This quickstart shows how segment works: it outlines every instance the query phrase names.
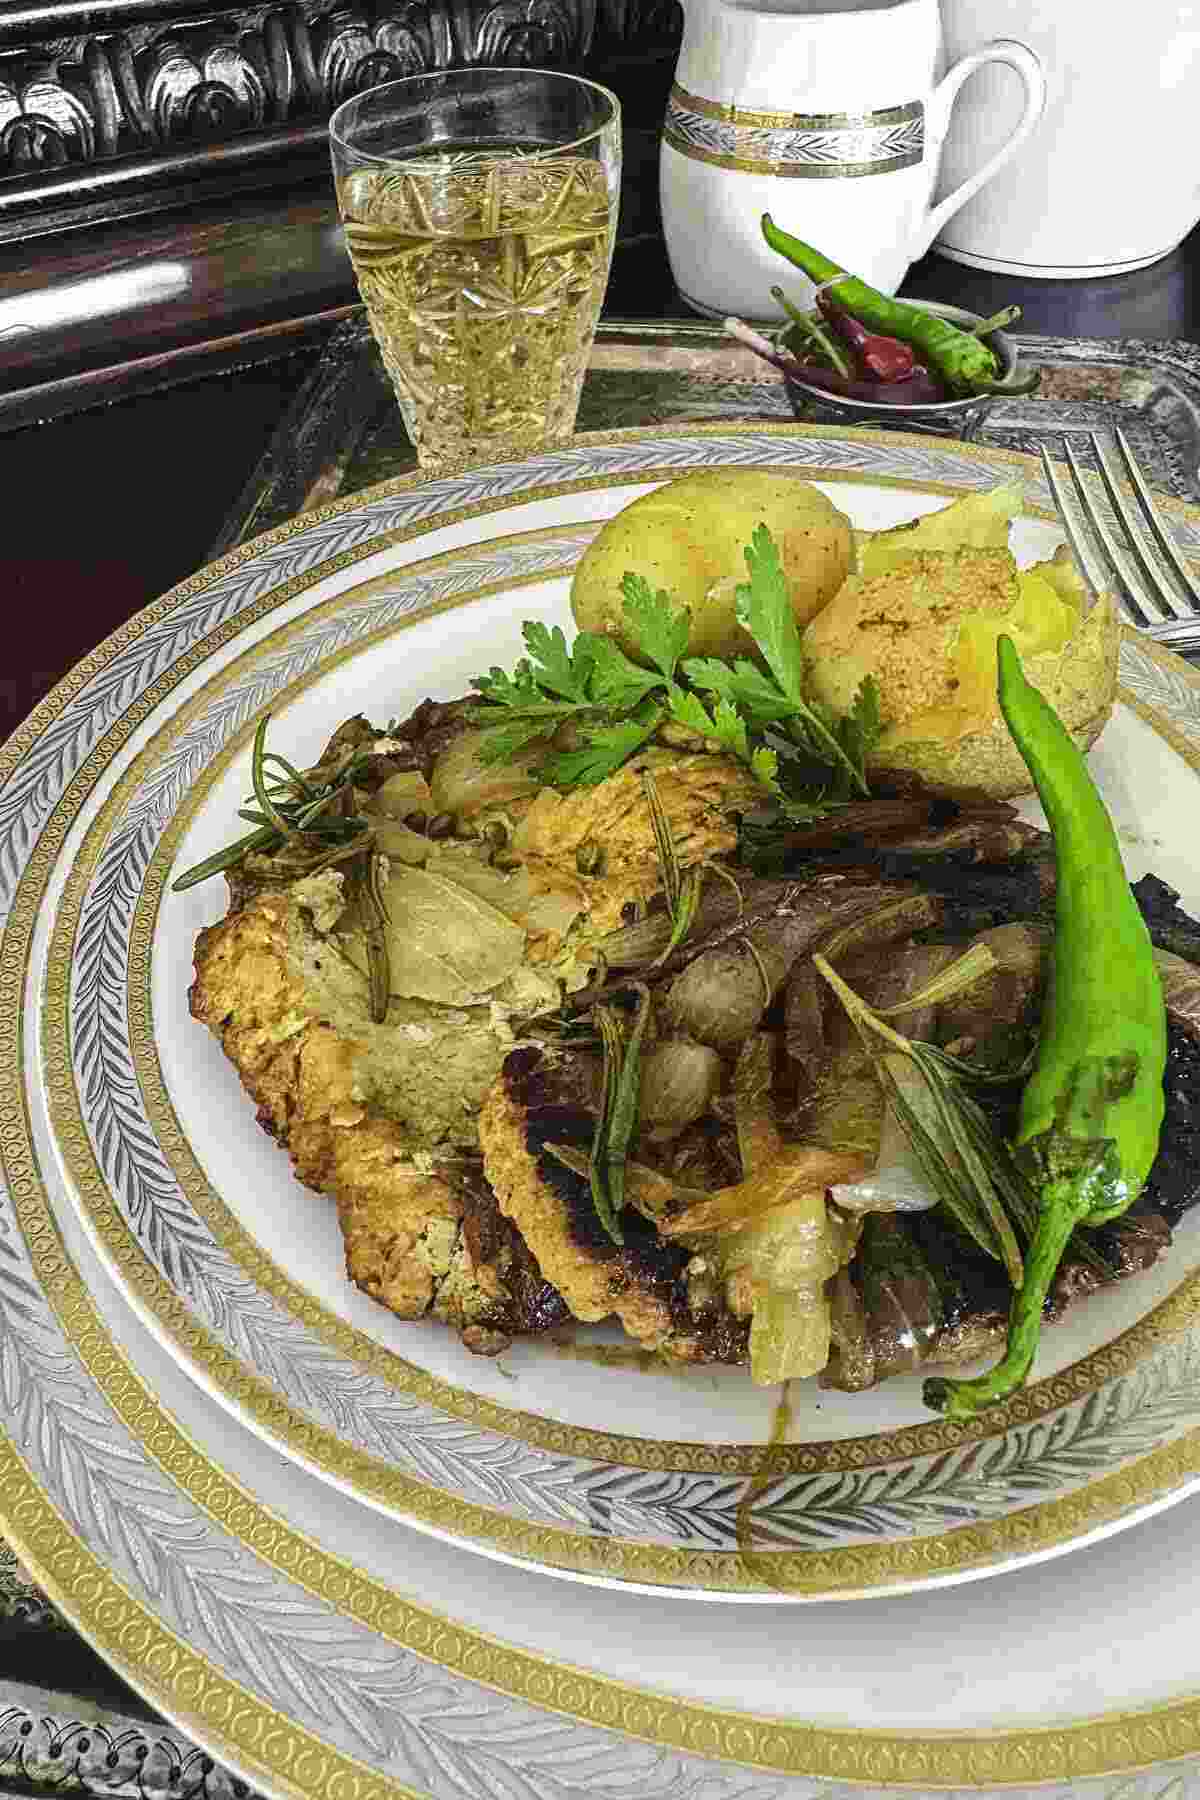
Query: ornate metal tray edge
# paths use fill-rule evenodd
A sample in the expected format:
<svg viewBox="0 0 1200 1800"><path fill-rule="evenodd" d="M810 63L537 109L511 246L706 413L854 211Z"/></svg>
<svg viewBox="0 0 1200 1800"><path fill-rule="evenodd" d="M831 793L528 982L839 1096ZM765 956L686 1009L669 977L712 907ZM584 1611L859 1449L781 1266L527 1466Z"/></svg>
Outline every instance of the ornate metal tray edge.
<svg viewBox="0 0 1200 1800"><path fill-rule="evenodd" d="M1034 453L1043 441L1057 454L1062 436L1070 436L1087 462L1087 434L1121 423L1154 485L1179 497L1200 500L1200 344L1023 336L1017 339L1023 359L1042 368L1042 392L1029 399L998 402L988 415L979 440L997 447ZM414 469L415 461L361 311L334 330L319 362L293 402L210 550L212 558L301 511ZM781 377L708 321L683 319L635 320L610 317L600 323L577 424L580 431L682 421L788 419L795 416Z"/></svg>

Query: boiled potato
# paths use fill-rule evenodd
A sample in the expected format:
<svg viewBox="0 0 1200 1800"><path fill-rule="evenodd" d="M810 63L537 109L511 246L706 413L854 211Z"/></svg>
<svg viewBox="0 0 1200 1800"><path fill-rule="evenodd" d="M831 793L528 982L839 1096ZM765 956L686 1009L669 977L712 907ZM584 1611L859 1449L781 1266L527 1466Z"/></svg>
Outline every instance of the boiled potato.
<svg viewBox="0 0 1200 1800"><path fill-rule="evenodd" d="M1064 555L1021 572L1007 548L965 546L955 549L920 549L884 562L882 573L854 575L805 632L803 644L811 693L839 712L847 711L864 676L878 680L884 732L869 767L877 771L908 771L947 791L979 790L999 799L1029 791L1032 784L996 701L996 640L1002 631L1013 637L1030 680L1055 708L1081 747L1090 747L1109 716L1115 696L1120 627L1114 599L1107 594L1086 610L1082 582Z"/></svg>
<svg viewBox="0 0 1200 1800"><path fill-rule="evenodd" d="M884 531L856 533L856 568L858 573L872 577L896 566L906 556L924 550L952 550L966 547L1008 549L1010 521L1021 511L1023 492L1016 484L1006 484L982 494L968 494L938 510Z"/></svg>
<svg viewBox="0 0 1200 1800"><path fill-rule="evenodd" d="M638 646L623 609L622 581L628 571L643 577L653 590L664 589L692 614L688 654L724 657L751 652L753 645L736 620L736 588L747 579L744 552L758 526L765 523L778 546L798 623L802 626L834 596L853 564L853 540L849 519L815 487L794 475L758 470L720 469L689 474L637 499L604 526L578 564L572 587L571 608L579 629L613 636L629 656L638 659Z"/></svg>

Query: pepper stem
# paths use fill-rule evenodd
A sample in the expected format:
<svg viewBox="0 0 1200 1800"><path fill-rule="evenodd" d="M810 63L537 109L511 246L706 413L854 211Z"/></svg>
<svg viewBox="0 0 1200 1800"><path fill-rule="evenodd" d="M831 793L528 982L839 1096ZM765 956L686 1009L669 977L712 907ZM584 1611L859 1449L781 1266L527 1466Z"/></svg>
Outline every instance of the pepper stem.
<svg viewBox="0 0 1200 1800"><path fill-rule="evenodd" d="M983 1409L1001 1403L1022 1386L1032 1365L1039 1343L1044 1303L1070 1237L1079 1223L1093 1215L1098 1183L1104 1179L1107 1145L1075 1173L1046 1183L1040 1194L1040 1214L1034 1235L1024 1258L1024 1279L1014 1295L1009 1316L1006 1353L999 1363L983 1376L963 1379L931 1377L923 1385L923 1403L954 1421L967 1422Z"/></svg>
<svg viewBox="0 0 1200 1800"><path fill-rule="evenodd" d="M1009 1318L1007 1350L1001 1361L983 1376L967 1379L932 1377L923 1386L923 1403L954 1421L970 1421L983 1409L1001 1402L1022 1386L1032 1365L1039 1342L1043 1304L1068 1240L1082 1215L1073 1208L1052 1207L1043 1212L1025 1260L1025 1278L1014 1297Z"/></svg>
<svg viewBox="0 0 1200 1800"><path fill-rule="evenodd" d="M985 337L996 331L1005 329L1021 317L1021 308L1016 305L1011 305L999 311L970 327L970 334L977 337Z"/></svg>
<svg viewBox="0 0 1200 1800"><path fill-rule="evenodd" d="M772 297L783 307L796 327L824 354L835 371L845 379L850 379L853 373L851 365L845 354L818 322L802 312L787 296L781 287L777 285L771 288Z"/></svg>
<svg viewBox="0 0 1200 1800"><path fill-rule="evenodd" d="M989 394L1005 397L1023 397L1035 392L1040 385L1041 370L1032 370L1018 381L1007 378L996 380L980 377L972 379L971 392L981 394Z"/></svg>

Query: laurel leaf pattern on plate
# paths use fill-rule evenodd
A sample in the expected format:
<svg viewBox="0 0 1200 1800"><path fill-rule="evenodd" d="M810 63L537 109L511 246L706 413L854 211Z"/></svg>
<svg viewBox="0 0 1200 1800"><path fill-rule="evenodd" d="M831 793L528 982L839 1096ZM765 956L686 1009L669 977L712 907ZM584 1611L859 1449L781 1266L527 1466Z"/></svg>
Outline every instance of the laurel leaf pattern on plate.
<svg viewBox="0 0 1200 1800"><path fill-rule="evenodd" d="M342 1750L423 1792L469 1800L494 1800L497 1794L529 1795L532 1800L592 1800L596 1794L637 1794L640 1800L797 1800L816 1795L815 1785L663 1750L609 1730L561 1718L449 1672L380 1636L288 1580L211 1520L143 1451L75 1357L30 1266L19 1231L0 1231L0 1293L21 1300L24 1329L11 1340L27 1404L22 1418L8 1421L27 1462L77 1536L173 1631L242 1685ZM12 1226L11 1197L0 1184L0 1223Z"/></svg>
<svg viewBox="0 0 1200 1800"><path fill-rule="evenodd" d="M299 631L282 651L266 654L189 726L142 783L104 846L81 913L71 993L77 1081L95 1154L134 1238L199 1321L299 1411L353 1446L486 1507L600 1536L623 1536L682 1546L731 1547L745 1484L680 1473L671 1477L555 1457L472 1427L406 1397L345 1359L246 1279L181 1193L141 1107L123 998L129 930L144 874L159 837L202 769L278 692L361 638L463 591L568 569L597 526L463 554L430 569L403 570ZM1167 1419L1157 1437L1112 1431L1080 1438L1072 1457L1036 1433L1012 1451L1011 1463L960 1470L957 1459L837 1478L832 1487L807 1477L758 1497L754 1510L764 1541L800 1544L936 1532L948 1521L995 1516L1034 1491L1059 1492L1160 1442L1173 1428ZM704 439L723 461L828 463L828 441L766 439ZM537 485L537 472L521 467L496 471L447 487L464 505ZM319 526L271 568L290 579L346 547ZM644 470L643 445L588 447L587 473ZM889 448L888 467L922 481L946 456L933 445ZM339 523L351 542L365 542L381 514L394 531L396 502L385 497ZM696 463L696 439L666 437L654 442L656 468ZM879 463L875 446L854 444L847 463L868 475ZM1137 677L1165 681L1162 666L1135 655ZM979 488L995 481L987 465L970 464L965 472ZM404 497L429 512L435 493Z"/></svg>
<svg viewBox="0 0 1200 1800"><path fill-rule="evenodd" d="M400 1782L462 1800L592 1800L595 1795L663 1800L850 1800L863 1785L792 1778L673 1752L527 1705L440 1669L359 1627L278 1574L217 1525L148 1457L76 1356L36 1275L6 1187L0 1185L0 1383L7 1429L70 1527L166 1625L267 1702ZM136 655L138 678L119 668L69 704L56 731L43 734L0 797L0 914L7 919L14 884L64 785L85 758L122 696L136 693L147 668L170 666L165 638L177 645L222 603L233 617L243 599L275 578L259 570L233 594L200 594L186 620L174 617L158 651L144 643ZM1164 1357L1138 1376L1148 1386L1117 1401L1097 1396L1055 1421L1058 1437L1023 1447L1031 1462L1072 1455L1102 1434L1140 1428L1159 1405L1171 1415L1172 1391L1195 1398L1195 1368L1182 1356L1173 1371ZM1044 1800L1191 1800L1200 1793L1200 1765L1194 1762L1126 1778L1037 1788ZM112 1016L93 999L89 1072L104 1081L104 1037ZM642 1500L649 1507L674 1504L675 1487L660 1477L647 1477ZM709 1482L697 1500L718 1512L734 1499L729 1485ZM611 1473L596 1480L594 1499L608 1505L618 1498ZM89 950L92 981L108 953L100 930ZM335 551L322 541L305 549L312 566ZM953 1459L940 1458L933 1481L945 1483ZM775 1488L763 1496L768 1507L781 1503ZM910 1781L909 1797L933 1800ZM556 1478L569 1481L572 1472L560 1462Z"/></svg>

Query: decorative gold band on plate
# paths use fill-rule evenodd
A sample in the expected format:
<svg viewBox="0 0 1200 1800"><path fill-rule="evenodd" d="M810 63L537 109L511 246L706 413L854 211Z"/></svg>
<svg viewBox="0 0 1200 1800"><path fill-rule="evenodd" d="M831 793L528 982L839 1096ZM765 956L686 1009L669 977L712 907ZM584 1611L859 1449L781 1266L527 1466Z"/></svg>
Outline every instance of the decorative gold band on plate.
<svg viewBox="0 0 1200 1800"><path fill-rule="evenodd" d="M816 179L843 179L879 174L914 166L922 161L924 145L924 109L921 100L869 113L792 114L755 112L718 104L694 95L677 85L672 88L664 129L664 142L685 157L745 173Z"/></svg>

